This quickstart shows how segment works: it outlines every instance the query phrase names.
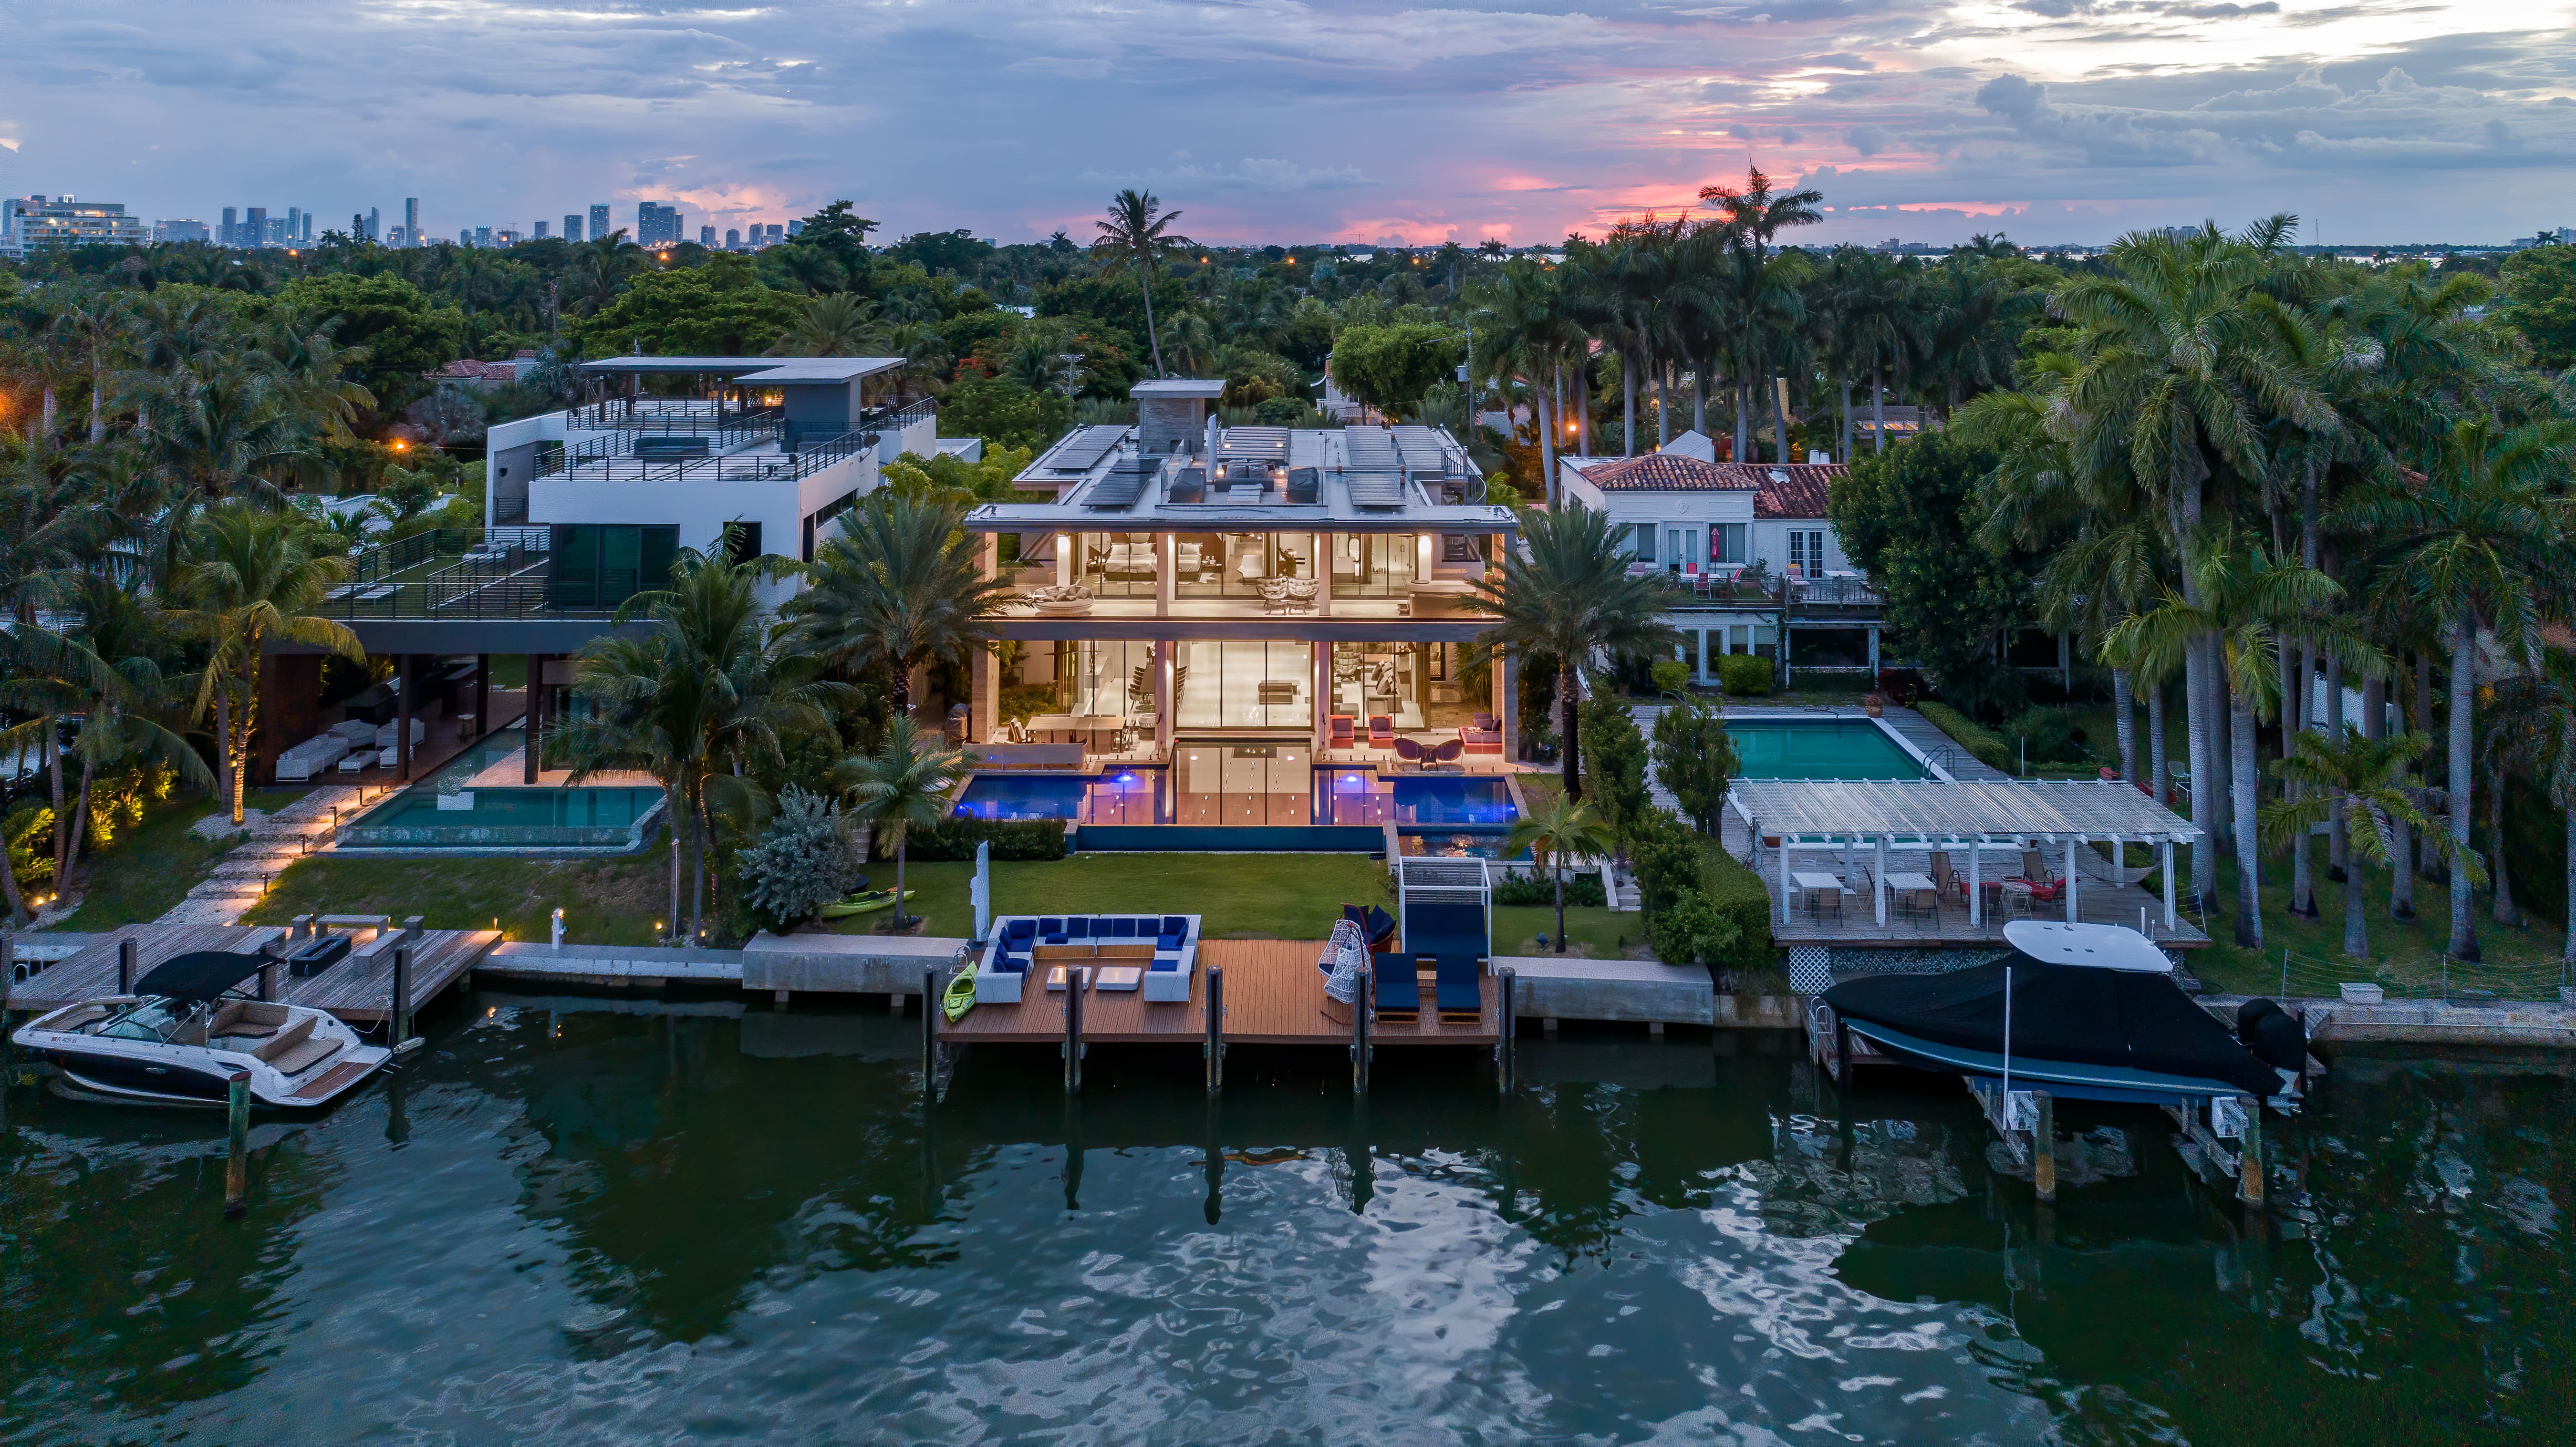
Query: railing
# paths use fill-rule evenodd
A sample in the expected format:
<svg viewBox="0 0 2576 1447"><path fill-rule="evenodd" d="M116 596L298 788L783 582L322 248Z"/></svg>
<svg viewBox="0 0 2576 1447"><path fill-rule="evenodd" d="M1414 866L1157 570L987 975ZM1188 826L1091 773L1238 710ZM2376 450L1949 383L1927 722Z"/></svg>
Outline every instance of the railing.
<svg viewBox="0 0 2576 1447"><path fill-rule="evenodd" d="M784 423L770 417L763 419L730 421L721 427L634 429L603 436L569 447L557 440L539 441L532 478L559 476L594 464L611 463L633 456L640 436L694 436L708 439L706 456L680 459L642 458L641 463L646 466L709 460L739 449L763 443L784 443L787 431Z"/></svg>
<svg viewBox="0 0 2576 1447"><path fill-rule="evenodd" d="M1861 578L1796 579L1764 574L1677 574L1668 572L1661 575L1674 592L1674 608L1725 608L1862 609L1882 607L1884 597ZM1639 572L1649 570L1632 564Z"/></svg>
<svg viewBox="0 0 2576 1447"><path fill-rule="evenodd" d="M860 424L862 428L899 432L912 423L935 418L937 411L936 399L922 398L897 408L887 409L867 409L862 415Z"/></svg>
<svg viewBox="0 0 2576 1447"><path fill-rule="evenodd" d="M359 556L350 582L332 590L315 611L342 622L406 619L501 619L546 616L606 616L638 589L636 570L614 570L586 579L556 578L547 529L538 526L487 529L436 529L389 543Z"/></svg>
<svg viewBox="0 0 2576 1447"><path fill-rule="evenodd" d="M701 399L611 399L568 410L567 425L586 430L615 430L633 433L693 434L714 431L740 424L783 421L783 408L747 408Z"/></svg>
<svg viewBox="0 0 2576 1447"><path fill-rule="evenodd" d="M1862 578L1826 578L1788 581L1793 605L1817 607L1879 607L1884 605L1884 597Z"/></svg>
<svg viewBox="0 0 2576 1447"><path fill-rule="evenodd" d="M717 482L801 479L875 445L878 435L874 430L854 429L826 437L797 439L789 450L678 459L653 459L622 455L601 445L624 439L600 439L550 455L541 448L537 474L540 478L578 473L583 479L618 481L702 481Z"/></svg>

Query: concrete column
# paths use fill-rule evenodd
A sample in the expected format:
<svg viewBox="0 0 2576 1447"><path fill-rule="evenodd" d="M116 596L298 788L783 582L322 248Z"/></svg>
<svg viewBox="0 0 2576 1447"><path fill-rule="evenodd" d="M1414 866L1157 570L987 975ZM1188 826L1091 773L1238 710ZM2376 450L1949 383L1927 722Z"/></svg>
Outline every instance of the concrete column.
<svg viewBox="0 0 2576 1447"><path fill-rule="evenodd" d="M2079 880L2077 870L2077 851L2083 844L2079 838L2070 836L2066 843L2065 862L2065 902L2066 922L2072 924L2079 923L2078 906Z"/></svg>
<svg viewBox="0 0 2576 1447"><path fill-rule="evenodd" d="M1880 670L1880 627L1873 624L1868 630L1868 654L1870 671L1874 686Z"/></svg>
<svg viewBox="0 0 2576 1447"><path fill-rule="evenodd" d="M1876 924L1883 928L1887 922L1887 891L1886 880L1887 858L1887 837L1881 834L1874 841L1874 864L1873 899Z"/></svg>
<svg viewBox="0 0 2576 1447"><path fill-rule="evenodd" d="M1331 680L1331 644L1319 641L1311 645L1310 675L1311 707L1311 746L1319 758L1329 745L1330 684Z"/></svg>
<svg viewBox="0 0 2576 1447"><path fill-rule="evenodd" d="M411 733L414 716L417 685L416 655L405 654L398 656L396 672L397 702L397 773L399 781L410 782L412 775L412 748Z"/></svg>
<svg viewBox="0 0 2576 1447"><path fill-rule="evenodd" d="M1982 927L1981 861L1982 857L1981 840L1971 839L1968 844L1969 862L1968 878L1969 888L1969 918L1972 928Z"/></svg>
<svg viewBox="0 0 2576 1447"><path fill-rule="evenodd" d="M1166 532L1153 535L1156 560L1155 593L1155 617L1164 618L1171 616L1176 587L1176 539L1174 534Z"/></svg>
<svg viewBox="0 0 2576 1447"><path fill-rule="evenodd" d="M490 654L477 654L476 659L474 709L478 730L489 731L493 722L489 714L490 701L489 693Z"/></svg>
<svg viewBox="0 0 2576 1447"><path fill-rule="evenodd" d="M1335 550L1341 545L1341 535L1327 532L1315 534L1314 553L1316 563L1317 601L1317 617L1328 618L1333 615L1332 594L1334 580Z"/></svg>
<svg viewBox="0 0 2576 1447"><path fill-rule="evenodd" d="M544 694L542 679L545 654L531 654L524 657L526 670L524 719L523 784L531 786L537 784L543 720L542 705Z"/></svg>
<svg viewBox="0 0 2576 1447"><path fill-rule="evenodd" d="M1054 544L1057 585L1065 585L1074 581L1075 571L1075 561L1073 535L1066 533L1056 533L1054 537Z"/></svg>
<svg viewBox="0 0 2576 1447"><path fill-rule="evenodd" d="M2177 928L2176 889L2174 877L2174 852L2171 838L2165 838L2159 844L2159 864L2162 883L2164 923L2169 934Z"/></svg>
<svg viewBox="0 0 2576 1447"><path fill-rule="evenodd" d="M1174 683L1176 644L1170 639L1154 641L1152 662L1156 708L1156 745L1161 756L1167 761L1172 757L1174 736L1176 697Z"/></svg>
<svg viewBox="0 0 2576 1447"><path fill-rule="evenodd" d="M974 743L991 743L998 737L1000 727L999 696L1002 681L998 657L991 647L979 645L974 652L970 666L971 708L968 738Z"/></svg>
<svg viewBox="0 0 2576 1447"><path fill-rule="evenodd" d="M1507 762L1516 761L1519 730L1518 708L1519 696L1517 653L1498 651L1495 656L1493 670L1496 683L1496 711L1503 742L1503 759Z"/></svg>

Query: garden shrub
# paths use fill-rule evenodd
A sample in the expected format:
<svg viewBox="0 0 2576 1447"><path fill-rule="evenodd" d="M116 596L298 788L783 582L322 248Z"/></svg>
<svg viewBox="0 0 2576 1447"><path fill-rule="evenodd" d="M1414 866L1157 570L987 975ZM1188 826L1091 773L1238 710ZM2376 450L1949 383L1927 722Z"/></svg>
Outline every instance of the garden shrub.
<svg viewBox="0 0 2576 1447"><path fill-rule="evenodd" d="M990 820L948 817L931 824L915 824L907 831L906 858L915 861L973 861L979 843L991 841L993 860L1053 860L1066 856L1066 826L1061 820Z"/></svg>
<svg viewBox="0 0 2576 1447"><path fill-rule="evenodd" d="M1711 840L1702 840L1703 860L1700 888L1701 896L1738 926L1738 938L1717 963L1740 971L1764 968L1775 963L1771 927L1771 899L1758 876Z"/></svg>
<svg viewBox="0 0 2576 1447"><path fill-rule="evenodd" d="M1555 882L1543 872L1506 875L1494 891L1494 904L1503 907L1553 907L1556 903ZM1581 907L1599 908L1607 905L1606 893L1597 868L1567 872L1564 876L1564 903L1568 908Z"/></svg>
<svg viewBox="0 0 2576 1447"><path fill-rule="evenodd" d="M1657 695L1682 693L1691 681L1688 665L1678 660L1661 660L1652 664L1649 670L1652 686Z"/></svg>
<svg viewBox="0 0 2576 1447"><path fill-rule="evenodd" d="M1579 709L1581 762L1585 785L1584 802L1590 804L1624 844L1651 807L1646 781L1648 746L1627 706L1613 699L1586 700Z"/></svg>
<svg viewBox="0 0 2576 1447"><path fill-rule="evenodd" d="M2037 763L2084 763L2090 758L2085 731L2076 725L2072 710L2061 707L2034 707L2013 715L1997 733L2007 746L2026 746L2028 760Z"/></svg>
<svg viewBox="0 0 2576 1447"><path fill-rule="evenodd" d="M1055 703L1055 686L1049 683L1005 685L1000 688L997 700L997 718L1002 721L1023 720L1052 711Z"/></svg>
<svg viewBox="0 0 2576 1447"><path fill-rule="evenodd" d="M1775 674L1772 660L1757 654L1726 654L1718 659L1718 672L1722 689L1731 696L1746 697L1767 695L1772 690Z"/></svg>
<svg viewBox="0 0 2576 1447"><path fill-rule="evenodd" d="M814 917L824 907L846 895L860 871L837 804L793 784L780 795L777 812L756 842L735 852L744 883L744 900L779 927L792 926Z"/></svg>
<svg viewBox="0 0 2576 1447"><path fill-rule="evenodd" d="M1993 768L2009 773L2015 769L2015 754L2010 742L2001 735L1976 723L1955 709L1938 701L1924 700L1916 705L1917 711L1973 757Z"/></svg>
<svg viewBox="0 0 2576 1447"><path fill-rule="evenodd" d="M1666 908L1682 893L1698 887L1702 868L1701 837L1675 817L1656 810L1630 842L1630 866L1639 885L1642 909L1650 918Z"/></svg>
<svg viewBox="0 0 2576 1447"><path fill-rule="evenodd" d="M1744 934L1738 921L1731 913L1696 889L1685 888L1665 909L1648 917L1648 936L1658 958L1669 964L1697 964L1710 967L1732 964Z"/></svg>

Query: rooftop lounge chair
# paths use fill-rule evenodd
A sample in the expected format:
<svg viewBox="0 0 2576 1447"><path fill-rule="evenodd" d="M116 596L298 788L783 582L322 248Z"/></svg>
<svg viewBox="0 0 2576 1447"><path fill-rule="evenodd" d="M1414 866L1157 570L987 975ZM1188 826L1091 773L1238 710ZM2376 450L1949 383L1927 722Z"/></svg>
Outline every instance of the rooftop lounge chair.
<svg viewBox="0 0 2576 1447"><path fill-rule="evenodd" d="M1495 715L1483 711L1472 714L1471 727L1478 731L1495 731L1499 729L1499 722Z"/></svg>
<svg viewBox="0 0 2576 1447"><path fill-rule="evenodd" d="M1398 922L1382 908L1344 904L1343 917L1358 926L1372 951L1382 949L1394 938Z"/></svg>
<svg viewBox="0 0 2576 1447"><path fill-rule="evenodd" d="M1398 737L1393 740L1393 749L1399 761L1419 768L1425 761L1423 750L1418 742L1408 737Z"/></svg>
<svg viewBox="0 0 2576 1447"><path fill-rule="evenodd" d="M1452 739L1441 743L1433 750L1424 756L1426 761L1444 765L1456 763L1463 757L1466 747L1462 740Z"/></svg>

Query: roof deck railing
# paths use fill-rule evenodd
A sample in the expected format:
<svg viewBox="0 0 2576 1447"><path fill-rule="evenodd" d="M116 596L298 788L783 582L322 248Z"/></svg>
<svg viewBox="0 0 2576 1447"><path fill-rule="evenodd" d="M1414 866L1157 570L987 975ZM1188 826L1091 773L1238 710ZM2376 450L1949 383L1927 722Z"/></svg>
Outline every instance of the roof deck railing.
<svg viewBox="0 0 2576 1447"><path fill-rule="evenodd" d="M570 448L541 443L534 480L578 475L583 480L728 482L801 479L876 445L879 434L874 428L850 429L826 436L796 436L774 423L754 428L741 442L780 441L780 450L676 458L633 455L625 437L602 438Z"/></svg>
<svg viewBox="0 0 2576 1447"><path fill-rule="evenodd" d="M370 549L354 560L351 580L328 593L316 611L341 622L404 619L488 619L551 616L605 616L635 590L634 572L559 580L550 551L550 531L543 527L496 527L485 529L432 529Z"/></svg>
<svg viewBox="0 0 2576 1447"><path fill-rule="evenodd" d="M713 431L742 423L783 420L783 407L747 407L731 402L697 398L629 398L610 398L568 409L567 426L583 430L608 430L685 435Z"/></svg>

